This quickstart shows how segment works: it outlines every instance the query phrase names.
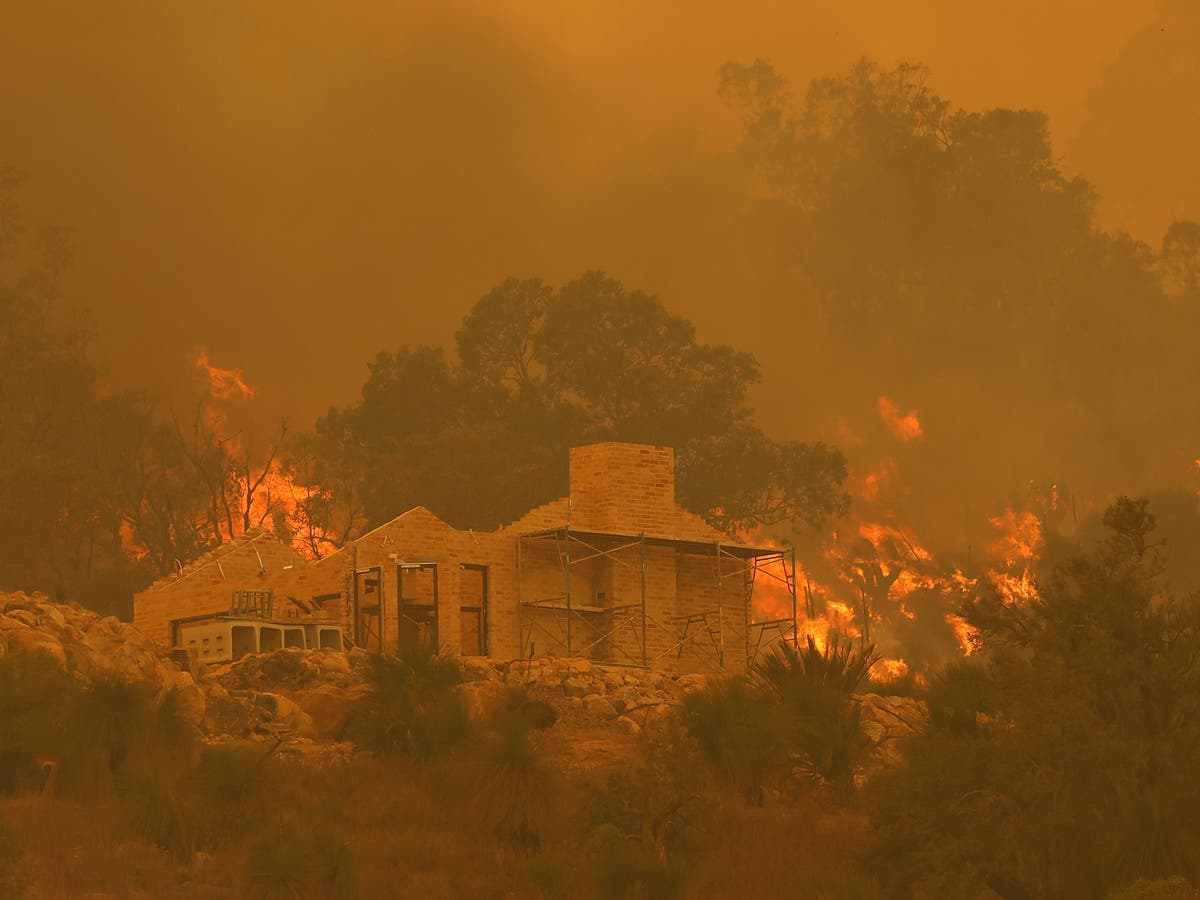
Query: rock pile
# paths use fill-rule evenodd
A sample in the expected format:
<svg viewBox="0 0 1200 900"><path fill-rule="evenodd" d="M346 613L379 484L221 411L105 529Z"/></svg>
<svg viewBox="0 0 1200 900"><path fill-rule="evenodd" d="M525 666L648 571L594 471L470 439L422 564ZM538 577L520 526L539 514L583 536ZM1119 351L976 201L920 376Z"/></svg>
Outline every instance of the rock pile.
<svg viewBox="0 0 1200 900"><path fill-rule="evenodd" d="M468 681L462 687L472 714L482 716L512 701L513 692L523 693L531 700L547 704L568 724L595 725L610 723L629 733L637 733L645 726L674 712L688 692L703 686L706 677L697 674L683 675L632 668L596 665L585 658L550 658L505 662L482 658L468 658L463 662Z"/></svg>
<svg viewBox="0 0 1200 900"><path fill-rule="evenodd" d="M40 594L28 595L19 592L11 594L0 593L0 656L24 652L40 652L48 655L73 676L87 683L105 680L144 683L159 691L176 690L183 717L197 728L205 718L207 698L189 673L180 670L165 652L140 630L111 616L103 616L75 605L57 603Z"/></svg>
<svg viewBox="0 0 1200 900"><path fill-rule="evenodd" d="M288 738L290 743L310 744L338 742L357 703L369 690L366 654L360 651L281 649L210 668L197 679L174 663L167 652L134 626L75 606L53 602L41 595L0 594L0 655L23 652L43 652L84 682L113 679L146 683L161 691L176 689L186 719L213 740ZM569 726L612 727L631 735L675 713L688 693L704 686L706 677L596 664L582 658L543 658L509 662L471 656L463 660L465 682L459 687L471 718L484 719L502 709L518 708L539 728L558 722ZM926 729L929 715L923 703L908 698L860 695L864 731L886 759L899 738Z"/></svg>
<svg viewBox="0 0 1200 900"><path fill-rule="evenodd" d="M356 650L349 655L338 651L285 648L268 653L248 656L236 662L210 668L201 684L208 694L212 711L207 724L210 733L240 737L289 733L308 740L338 740L357 702L368 690L364 654Z"/></svg>

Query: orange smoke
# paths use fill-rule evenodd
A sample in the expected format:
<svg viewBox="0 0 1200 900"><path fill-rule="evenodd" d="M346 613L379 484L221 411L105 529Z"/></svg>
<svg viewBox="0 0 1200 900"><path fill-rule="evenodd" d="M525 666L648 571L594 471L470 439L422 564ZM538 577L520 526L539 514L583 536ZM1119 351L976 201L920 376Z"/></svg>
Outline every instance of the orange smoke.
<svg viewBox="0 0 1200 900"><path fill-rule="evenodd" d="M878 400L878 407L880 415L895 437L904 443L922 437L923 431L916 409L902 415L899 408L888 396L880 396Z"/></svg>

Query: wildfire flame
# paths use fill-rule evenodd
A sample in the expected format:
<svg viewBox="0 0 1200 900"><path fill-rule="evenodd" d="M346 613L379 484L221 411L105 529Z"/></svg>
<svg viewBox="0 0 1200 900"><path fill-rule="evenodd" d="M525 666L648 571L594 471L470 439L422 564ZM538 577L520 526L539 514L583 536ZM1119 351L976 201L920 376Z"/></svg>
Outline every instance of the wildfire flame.
<svg viewBox="0 0 1200 900"><path fill-rule="evenodd" d="M211 364L207 351L200 351L195 361L196 367L207 377L209 395L214 398L225 400L247 400L255 396L255 390L247 384L240 369L225 369Z"/></svg>
<svg viewBox="0 0 1200 900"><path fill-rule="evenodd" d="M987 574L1006 604L1028 603L1039 599L1032 573L1032 564L1038 559L1043 540L1041 520L1031 512L1019 513L1007 508L1001 515L989 518L990 523L1002 533L989 547L991 553L1002 560L1007 571L992 570Z"/></svg>
<svg viewBox="0 0 1200 900"><path fill-rule="evenodd" d="M1010 508L1005 510L1002 514L989 518L990 523L1002 533L989 549L992 554L1001 558L1006 566L1012 567L1020 563L1027 563L1038 558L1039 550L1043 540L1041 520L1031 512L1018 513Z"/></svg>
<svg viewBox="0 0 1200 900"><path fill-rule="evenodd" d="M247 522L252 526L270 524L281 537L290 538L293 547L306 558L317 559L337 549L336 544L314 526L309 514L314 502L324 498L321 491L298 483L285 469L277 454L273 451L265 462L255 465L240 433L230 433L229 414L231 409L254 398L257 390L246 382L242 369L213 366L207 352L201 350L194 363L205 376L209 401L203 411L204 421L215 437L236 462L237 468L233 476L246 513L243 517L234 519L232 531L227 523L219 523L220 538L226 542L241 533Z"/></svg>
<svg viewBox="0 0 1200 900"><path fill-rule="evenodd" d="M898 406L887 396L879 396L878 401L878 409L880 415L895 437L904 443L922 436L923 432L917 410L912 410L907 413L902 414Z"/></svg>

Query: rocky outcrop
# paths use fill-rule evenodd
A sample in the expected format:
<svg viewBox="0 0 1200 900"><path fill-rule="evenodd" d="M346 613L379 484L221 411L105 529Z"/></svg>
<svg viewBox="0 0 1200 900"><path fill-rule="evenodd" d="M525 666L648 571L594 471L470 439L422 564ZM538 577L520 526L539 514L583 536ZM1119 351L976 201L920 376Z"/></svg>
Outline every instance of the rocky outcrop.
<svg viewBox="0 0 1200 900"><path fill-rule="evenodd" d="M369 689L366 677L365 655L360 653L345 654L339 651L286 648L268 653L251 655L235 662L210 667L202 681L202 687L208 694L212 711L205 729L212 735L226 734L238 737L273 736L298 737L315 741L339 741L356 703Z"/></svg>
<svg viewBox="0 0 1200 900"><path fill-rule="evenodd" d="M636 668L598 665L584 658L550 658L506 662L466 660L464 664L467 677L475 682L502 683L530 700L548 704L565 724L591 726L610 724L624 732L633 733L669 715L679 707L685 694L703 685L706 679L701 675L680 675ZM477 692L468 683L464 689Z"/></svg>
<svg viewBox="0 0 1200 900"><path fill-rule="evenodd" d="M189 673L180 670L154 641L132 625L70 604L57 603L40 594L0 593L0 656L19 653L41 653L51 658L62 668L85 683L109 680L145 684L162 693L173 690L183 720L197 726L205 719L206 695Z"/></svg>
<svg viewBox="0 0 1200 900"><path fill-rule="evenodd" d="M149 684L160 692L173 691L181 717L213 740L284 738L307 755L354 752L340 741L359 700L370 691L366 654L360 651L281 649L210 668L195 678L177 665L148 636L130 624L71 605L52 602L42 595L0 594L0 655L42 652L85 683L111 679ZM635 668L599 665L582 658L559 658L507 661L473 657L462 660L465 681L459 688L470 718L483 721L503 710L517 710L534 728L613 729L609 734L635 735L676 713L687 694L706 685L706 675L681 675ZM928 709L913 698L859 695L862 729L883 762L897 757L902 738L928 728Z"/></svg>

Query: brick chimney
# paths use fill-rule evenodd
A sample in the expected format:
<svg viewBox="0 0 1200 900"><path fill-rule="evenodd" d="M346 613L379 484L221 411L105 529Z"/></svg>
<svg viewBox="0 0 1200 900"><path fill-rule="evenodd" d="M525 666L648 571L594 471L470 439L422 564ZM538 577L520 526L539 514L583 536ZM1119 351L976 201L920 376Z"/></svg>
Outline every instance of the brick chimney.
<svg viewBox="0 0 1200 900"><path fill-rule="evenodd" d="M608 442L572 448L569 455L571 512L571 526L580 528L673 538L675 523L674 453L672 448L639 444Z"/></svg>

